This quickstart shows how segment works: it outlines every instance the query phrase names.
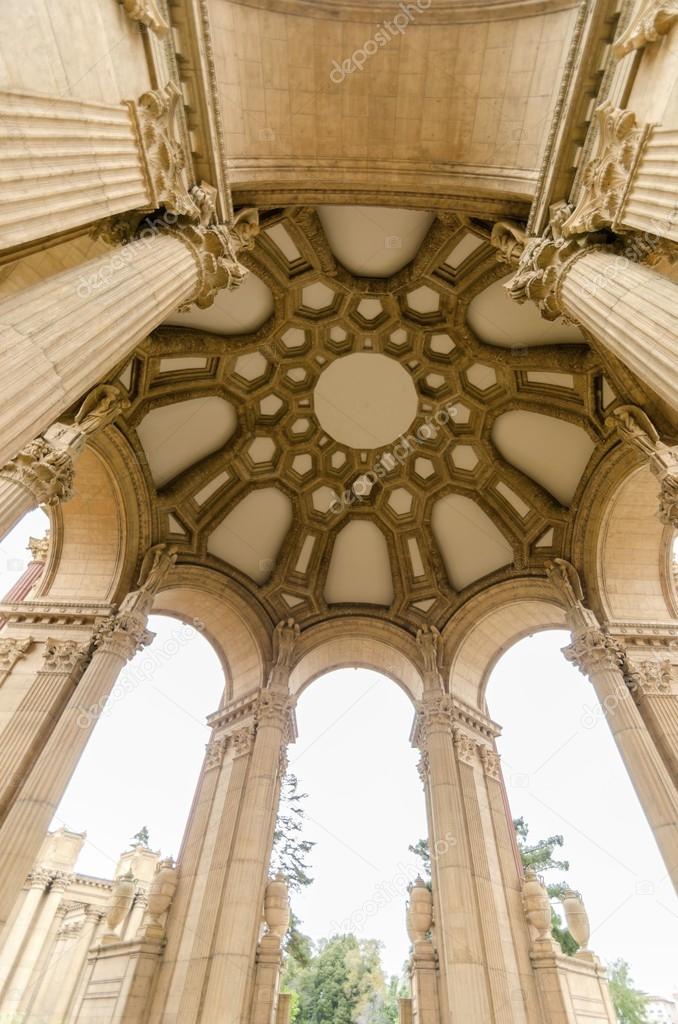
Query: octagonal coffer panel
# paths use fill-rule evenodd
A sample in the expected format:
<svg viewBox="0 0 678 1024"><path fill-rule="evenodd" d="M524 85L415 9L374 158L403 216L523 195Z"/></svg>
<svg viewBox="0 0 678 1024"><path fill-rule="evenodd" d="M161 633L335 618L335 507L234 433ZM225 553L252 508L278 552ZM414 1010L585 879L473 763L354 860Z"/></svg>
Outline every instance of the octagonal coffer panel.
<svg viewBox="0 0 678 1024"><path fill-rule="evenodd" d="M144 416L136 429L147 459L153 480L157 488L162 486L181 472L223 446L233 434L237 424L236 414L232 405L219 397L211 396L172 403L152 410Z"/></svg>
<svg viewBox="0 0 678 1024"><path fill-rule="evenodd" d="M252 491L241 500L209 536L207 546L209 552L243 572L259 584L265 583L273 571L282 545L292 523L293 511L291 500L283 493L273 486Z"/></svg>
<svg viewBox="0 0 678 1024"><path fill-rule="evenodd" d="M366 520L354 520L346 525L336 537L325 585L324 597L328 604L347 603L364 603L389 607L393 601L394 593L391 566L385 537L375 524Z"/></svg>
<svg viewBox="0 0 678 1024"><path fill-rule="evenodd" d="M330 206L320 206L317 210L327 239L334 255L344 267L356 276L389 277L407 265L415 256L434 219L434 213L382 207Z"/></svg>
<svg viewBox="0 0 678 1024"><path fill-rule="evenodd" d="M247 333L257 330L272 314L274 309L273 296L267 285L251 271L240 286L230 291L225 289L218 292L212 305L207 310L193 306L185 312L173 314L166 322L175 325L200 329L224 335L235 335Z"/></svg>
<svg viewBox="0 0 678 1024"><path fill-rule="evenodd" d="M460 591L473 582L513 561L513 549L506 538L483 509L472 499L459 494L451 494L437 501L433 506L431 524L434 536L444 562L448 577L455 590Z"/></svg>
<svg viewBox="0 0 678 1024"><path fill-rule="evenodd" d="M499 416L493 426L492 439L501 455L509 462L540 484L562 504L568 506L572 500L595 446L594 442L584 429L568 421L543 414L522 410L513 410Z"/></svg>

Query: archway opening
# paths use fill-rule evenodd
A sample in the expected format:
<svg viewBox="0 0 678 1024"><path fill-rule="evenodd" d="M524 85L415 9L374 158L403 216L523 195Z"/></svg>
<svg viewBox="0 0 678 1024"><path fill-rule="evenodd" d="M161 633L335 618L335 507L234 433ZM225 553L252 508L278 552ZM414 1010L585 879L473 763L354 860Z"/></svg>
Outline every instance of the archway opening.
<svg viewBox="0 0 678 1024"><path fill-rule="evenodd" d="M564 659L561 649L571 641L568 631L547 630L518 641L499 658L490 676L486 692L489 714L504 729L498 743L511 813L529 826L528 843L562 834L564 846L555 848L555 858L569 861L569 869L546 873L547 884L563 880L582 893L591 923L590 948L609 965L621 958L630 964L635 983L647 992L671 996L675 982L675 925L678 903L651 832L590 681Z"/></svg>
<svg viewBox="0 0 678 1024"><path fill-rule="evenodd" d="M289 773L297 778L297 792L304 794L304 838L316 844L307 857L312 884L292 894L292 909L302 933L312 938L314 955L322 954L325 941L335 936L354 936L361 946L364 961L374 953L371 939L381 944L380 957L383 976L376 969L361 996L377 998L384 982L387 990L381 993L393 1013L398 995L406 989L402 971L410 950L405 919L407 888L421 870L421 863L409 848L428 835L424 797L416 766L419 754L408 742L414 707L403 690L383 675L367 668L340 668L317 677L300 695L297 705L298 740L289 750ZM290 991L307 991L307 999L317 998L312 966L304 975L288 962L285 982ZM366 1019L375 1019L362 1003L353 1012L366 1011Z"/></svg>
<svg viewBox="0 0 678 1024"><path fill-rule="evenodd" d="M148 628L156 634L150 646L136 655L123 670L103 710L57 810L51 827L88 833L77 863L77 871L110 879L121 854L144 828L148 830L148 845L164 855L177 857L210 733L205 717L219 707L224 687L223 669L214 649L197 627L166 615L150 615Z"/></svg>

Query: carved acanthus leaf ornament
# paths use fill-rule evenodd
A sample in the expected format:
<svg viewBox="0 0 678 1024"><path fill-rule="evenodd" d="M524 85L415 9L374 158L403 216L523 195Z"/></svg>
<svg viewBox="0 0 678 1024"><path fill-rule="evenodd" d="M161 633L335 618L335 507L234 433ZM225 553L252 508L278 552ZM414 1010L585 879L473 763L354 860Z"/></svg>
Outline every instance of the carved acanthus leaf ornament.
<svg viewBox="0 0 678 1024"><path fill-rule="evenodd" d="M169 31L170 26L161 14L156 0L119 0L125 11L131 19L140 23L152 31L160 38L166 36Z"/></svg>
<svg viewBox="0 0 678 1024"><path fill-rule="evenodd" d="M615 43L613 49L614 54L618 59L635 49L641 49L649 43L656 42L661 36L666 35L678 19L678 0L645 0L636 16L632 18L631 22Z"/></svg>

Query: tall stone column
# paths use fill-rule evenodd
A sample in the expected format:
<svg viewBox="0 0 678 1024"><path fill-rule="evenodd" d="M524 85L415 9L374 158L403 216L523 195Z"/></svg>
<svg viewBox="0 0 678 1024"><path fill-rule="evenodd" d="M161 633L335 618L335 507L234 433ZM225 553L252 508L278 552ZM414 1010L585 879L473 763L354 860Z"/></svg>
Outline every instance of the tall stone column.
<svg viewBox="0 0 678 1024"><path fill-rule="evenodd" d="M199 210L188 190L186 180L186 156L176 128L176 111L182 95L173 81L162 87L145 93L137 100L113 105L67 97L0 91L0 145L3 149L3 165L0 174L0 249L15 249L29 243L86 227L97 221L134 211L141 215L161 208L199 220Z"/></svg>
<svg viewBox="0 0 678 1024"><path fill-rule="evenodd" d="M83 673L91 646L71 640L47 640L45 645L43 669L38 672L33 683L11 718L3 733L0 748L0 824L3 822L15 796L40 751L43 747Z"/></svg>
<svg viewBox="0 0 678 1024"><path fill-rule="evenodd" d="M678 285L646 266L636 263L602 240L589 235L572 238L528 238L518 225L499 221L492 231L492 241L509 263L517 263L517 272L507 287L510 296L519 302L533 300L546 320L554 320L561 316L589 332L603 351L612 353L673 408L677 408L678 350L675 344L675 311L678 306Z"/></svg>
<svg viewBox="0 0 678 1024"><path fill-rule="evenodd" d="M673 678L674 672L671 660L667 657L646 657L632 658L627 651L625 659L625 676L627 683L644 723L660 754L672 779L678 786L678 692L674 692Z"/></svg>
<svg viewBox="0 0 678 1024"><path fill-rule="evenodd" d="M72 876L58 871L51 875L46 894L14 970L7 990L0 1003L0 1019L12 1020L14 1015L18 1013L30 988L33 975L55 919L66 889L72 880Z"/></svg>
<svg viewBox="0 0 678 1024"><path fill-rule="evenodd" d="M85 399L71 424L58 422L49 427L42 436L31 441L11 460L0 469L0 540L15 526L26 513L39 506L56 506L72 497L74 464L90 437L114 420L130 403L117 385L104 385L96 386Z"/></svg>
<svg viewBox="0 0 678 1024"><path fill-rule="evenodd" d="M294 718L287 686L298 628L290 619L276 627L274 642L274 663L265 689L235 701L210 718L213 731L179 861L179 884L168 922L168 941L149 1020L155 1024L211 1024L227 1006L232 1024L249 1024L255 969L255 958L281 779L285 769L285 747L294 735Z"/></svg>
<svg viewBox="0 0 678 1024"><path fill-rule="evenodd" d="M572 643L564 649L564 656L590 678L607 721L674 885L678 890L678 791L646 727L627 686L624 674L625 653L616 641L602 630L593 612L585 606L582 585L575 568L562 558L547 564L547 574L565 605L568 626L572 633Z"/></svg>
<svg viewBox="0 0 678 1024"><path fill-rule="evenodd" d="M152 634L145 628L155 593L176 560L176 552L162 543L149 550L142 566L139 588L124 599L117 614L104 621L94 637L94 653L78 684L20 788L0 829L0 926L4 926L15 899L30 868L73 771L123 666L140 649L151 642Z"/></svg>
<svg viewBox="0 0 678 1024"><path fill-rule="evenodd" d="M586 166L582 175L580 197L573 211L562 224L562 233L566 237L607 228L619 233L630 229L678 242L678 131L651 124L638 125L634 113L606 102L596 110L599 126L598 150L595 156Z"/></svg>
<svg viewBox="0 0 678 1024"><path fill-rule="evenodd" d="M445 992L448 1011L452 1019L491 1020L490 999L484 963L484 951L472 877L471 853L464 814L461 785L454 743L455 708L452 698L444 692L438 663L437 632L433 629L420 630L417 639L424 671L424 692L418 709L413 741L426 755L427 787L431 815L429 831L432 851L435 859L440 919L435 922L435 936L440 965L441 987Z"/></svg>
<svg viewBox="0 0 678 1024"><path fill-rule="evenodd" d="M48 427L67 408L108 375L169 314L194 302L202 308L209 306L220 289L239 286L247 272L238 261L238 252L253 245L258 226L252 220L257 214L245 213L234 227L201 225L182 220L173 226L158 221L142 229L142 236L89 262L57 274L0 302L0 377L3 381L3 405L0 414L0 460L3 464Z"/></svg>
<svg viewBox="0 0 678 1024"><path fill-rule="evenodd" d="M51 875L49 871L39 868L30 874L27 881L28 889L24 896L18 911L10 926L0 937L0 999L6 993L9 981L27 936L42 903Z"/></svg>

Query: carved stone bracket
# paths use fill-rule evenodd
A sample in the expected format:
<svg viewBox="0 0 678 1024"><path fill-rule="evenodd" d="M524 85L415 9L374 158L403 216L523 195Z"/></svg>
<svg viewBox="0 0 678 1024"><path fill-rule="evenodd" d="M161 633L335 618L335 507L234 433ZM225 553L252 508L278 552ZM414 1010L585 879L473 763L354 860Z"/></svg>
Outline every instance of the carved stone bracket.
<svg viewBox="0 0 678 1024"><path fill-rule="evenodd" d="M597 108L596 115L598 119L600 132L596 156L588 163L583 172L581 196L574 210L562 225L562 233L566 237L607 227L617 230L631 183L651 125L638 126L634 112L616 107L608 101Z"/></svg>
<svg viewBox="0 0 678 1024"><path fill-rule="evenodd" d="M82 665L90 652L92 646L88 643L80 643L74 640L56 640L47 638L43 655L45 671L69 674Z"/></svg>
<svg viewBox="0 0 678 1024"><path fill-rule="evenodd" d="M160 38L166 36L169 31L170 27L166 20L162 17L156 0L118 0L130 18L142 24L152 31Z"/></svg>
<svg viewBox="0 0 678 1024"><path fill-rule="evenodd" d="M194 200L185 182L187 159L182 142L177 136L176 114L182 91L171 81L161 88L144 93L137 102L129 103L135 119L151 203L150 209L162 208L197 221L201 219L200 209Z"/></svg>
<svg viewBox="0 0 678 1024"><path fill-rule="evenodd" d="M678 530L678 450L663 443L650 419L642 409L629 405L617 407L606 421L606 425L616 428L624 441L641 453L660 485L658 517L663 523Z"/></svg>
<svg viewBox="0 0 678 1024"><path fill-rule="evenodd" d="M631 22L615 43L613 49L614 54L618 59L635 49L641 49L649 43L655 42L662 36L667 34L673 25L678 19L678 0L645 0L636 16L632 18Z"/></svg>

